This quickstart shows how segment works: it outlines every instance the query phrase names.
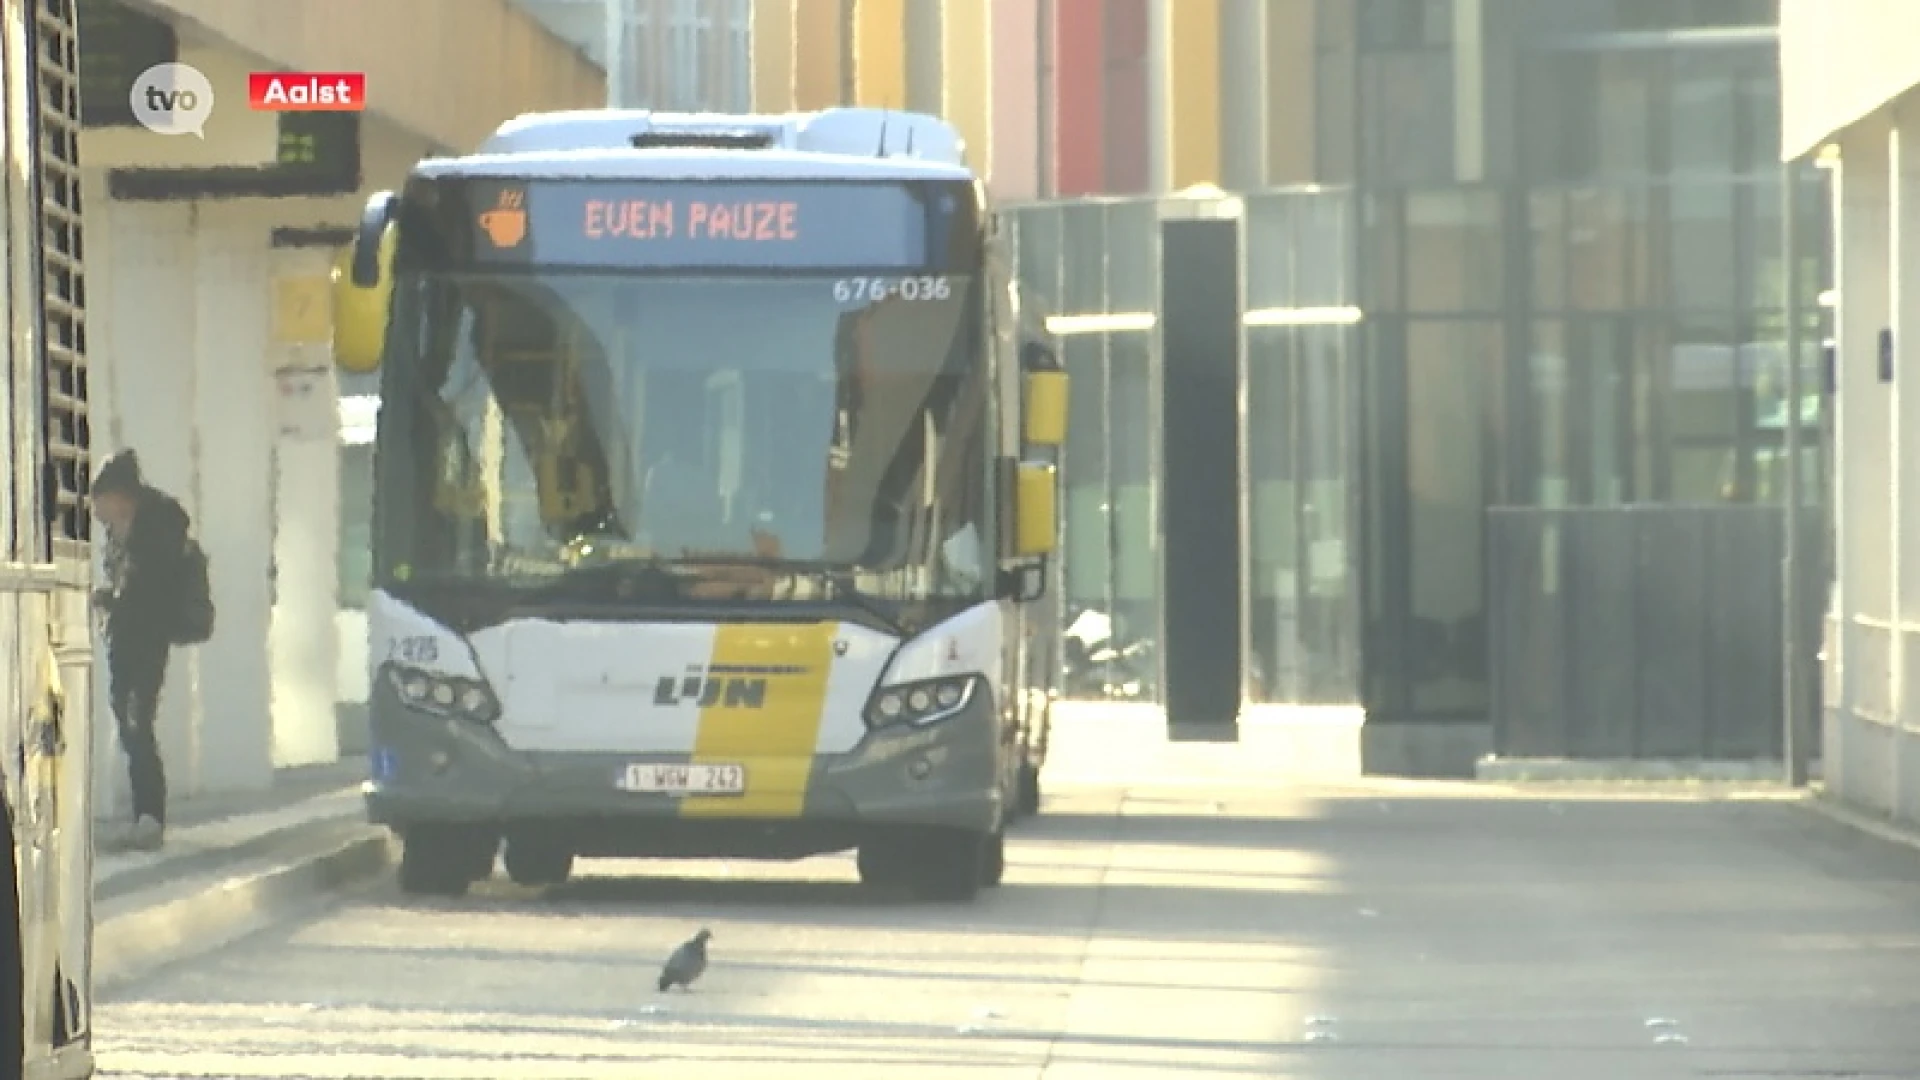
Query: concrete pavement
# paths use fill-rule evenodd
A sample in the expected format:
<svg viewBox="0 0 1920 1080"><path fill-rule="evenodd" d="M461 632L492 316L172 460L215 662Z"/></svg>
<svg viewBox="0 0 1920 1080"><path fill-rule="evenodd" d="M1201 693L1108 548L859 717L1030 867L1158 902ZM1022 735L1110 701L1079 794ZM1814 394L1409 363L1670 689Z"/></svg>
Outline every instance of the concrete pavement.
<svg viewBox="0 0 1920 1080"><path fill-rule="evenodd" d="M95 858L93 982L98 993L167 963L205 951L324 902L333 889L382 871L389 847L385 832L368 826L358 781L365 773L364 759L349 759L335 764L283 771L271 790L243 795L184 799L171 809L166 847L160 852L99 851Z"/></svg>
<svg viewBox="0 0 1920 1080"><path fill-rule="evenodd" d="M298 925L281 925L103 996L95 1022L103 1075L155 1077L950 1077L1484 1077L1915 1076L1920 1061L1920 857L1816 816L1773 793L1587 794L1396 782L1318 788L1271 775L1229 745L1138 751L1107 775L1083 757L1013 844L1007 884L973 908L937 908L861 892L847 858L796 863L588 863L576 883L544 894L496 882L458 903L410 902L381 883ZM650 981L669 948L704 924L715 930L714 969L692 994L655 995Z"/></svg>

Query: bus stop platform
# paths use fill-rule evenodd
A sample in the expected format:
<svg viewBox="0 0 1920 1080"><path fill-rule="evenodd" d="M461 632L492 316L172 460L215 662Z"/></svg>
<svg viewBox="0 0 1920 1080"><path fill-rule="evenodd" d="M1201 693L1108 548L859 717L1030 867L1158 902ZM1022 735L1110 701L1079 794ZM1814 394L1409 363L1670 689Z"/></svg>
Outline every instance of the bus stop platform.
<svg viewBox="0 0 1920 1080"><path fill-rule="evenodd" d="M94 870L94 984L97 991L137 978L172 960L224 944L326 900L331 893L383 871L391 860L387 830L368 825L359 783L367 775L365 759L351 758L323 766L283 770L269 791L241 796L200 796L171 806L165 848L154 852L97 852Z"/></svg>

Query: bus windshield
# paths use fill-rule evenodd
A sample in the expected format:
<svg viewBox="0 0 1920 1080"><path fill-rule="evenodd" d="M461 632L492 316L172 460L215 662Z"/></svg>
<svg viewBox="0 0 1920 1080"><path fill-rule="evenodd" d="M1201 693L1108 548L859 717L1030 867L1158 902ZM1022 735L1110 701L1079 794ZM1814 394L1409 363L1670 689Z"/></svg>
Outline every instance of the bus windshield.
<svg viewBox="0 0 1920 1080"><path fill-rule="evenodd" d="M637 275L625 272L406 272L397 283L387 358L379 441L378 573L382 579L516 582L567 572L589 550L600 560L687 566L718 562L841 568L885 579L880 588L899 600L976 599L991 565L989 383L979 338L974 278L948 274Z"/></svg>

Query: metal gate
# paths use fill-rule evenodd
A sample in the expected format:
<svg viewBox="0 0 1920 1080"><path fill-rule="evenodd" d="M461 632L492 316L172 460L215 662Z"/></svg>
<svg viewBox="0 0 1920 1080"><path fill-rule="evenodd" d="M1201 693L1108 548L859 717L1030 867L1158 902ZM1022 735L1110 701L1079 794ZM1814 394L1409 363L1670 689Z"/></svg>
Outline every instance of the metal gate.
<svg viewBox="0 0 1920 1080"><path fill-rule="evenodd" d="M1498 507L1488 510L1487 567L1492 705L1495 754L1518 758L1744 761L1779 760L1783 746L1784 509L1765 506L1647 506L1562 509ZM1818 626L1820 589L1807 589L1808 609L1800 614L1810 634ZM1808 545L1817 545L1824 526L1811 514L1802 523Z"/></svg>

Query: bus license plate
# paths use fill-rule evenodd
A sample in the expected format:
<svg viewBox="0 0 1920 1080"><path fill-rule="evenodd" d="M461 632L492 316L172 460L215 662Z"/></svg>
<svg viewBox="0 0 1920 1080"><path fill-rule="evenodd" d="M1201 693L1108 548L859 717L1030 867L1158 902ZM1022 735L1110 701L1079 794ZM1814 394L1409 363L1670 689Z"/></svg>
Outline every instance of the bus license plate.
<svg viewBox="0 0 1920 1080"><path fill-rule="evenodd" d="M743 795L746 788L745 768L736 764L701 764L681 765L659 764L628 764L616 777L616 785L625 791L679 795Z"/></svg>

